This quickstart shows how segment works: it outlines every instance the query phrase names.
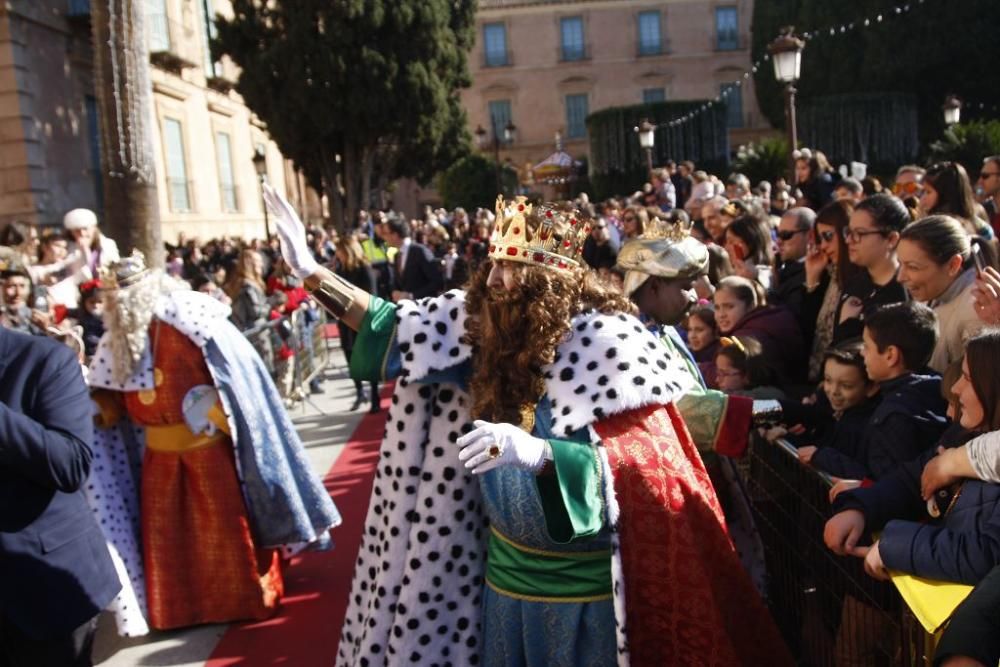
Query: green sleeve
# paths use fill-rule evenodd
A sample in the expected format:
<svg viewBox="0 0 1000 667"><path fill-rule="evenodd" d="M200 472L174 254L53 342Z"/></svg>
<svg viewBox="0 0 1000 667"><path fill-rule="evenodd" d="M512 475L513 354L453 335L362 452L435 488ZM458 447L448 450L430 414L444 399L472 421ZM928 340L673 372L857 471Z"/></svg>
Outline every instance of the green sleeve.
<svg viewBox="0 0 1000 667"><path fill-rule="evenodd" d="M728 396L721 392L705 388L699 384L688 390L677 403L678 409L699 451L703 453L714 450L719 428L725 414Z"/></svg>
<svg viewBox="0 0 1000 667"><path fill-rule="evenodd" d="M576 539L594 536L600 531L604 523L605 505L603 494L600 464L596 448L588 443L549 439L554 459L555 474L538 476L537 483L549 535L556 543L567 543Z"/></svg>
<svg viewBox="0 0 1000 667"><path fill-rule="evenodd" d="M399 371L399 356L396 344L396 305L372 294L367 311L358 330L350 361L350 374L352 379L378 382L395 376Z"/></svg>

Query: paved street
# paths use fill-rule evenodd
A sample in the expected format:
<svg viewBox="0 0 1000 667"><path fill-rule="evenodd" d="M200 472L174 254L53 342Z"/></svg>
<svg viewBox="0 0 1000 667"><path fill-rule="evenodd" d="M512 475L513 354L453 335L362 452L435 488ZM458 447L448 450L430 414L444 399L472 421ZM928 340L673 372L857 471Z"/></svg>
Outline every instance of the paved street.
<svg viewBox="0 0 1000 667"><path fill-rule="evenodd" d="M327 372L323 394L310 396L310 401L296 407L290 412L308 453L313 468L322 478L333 465L347 441L365 413L365 408L353 413L347 412L354 398L354 385L347 376L342 354L337 347L331 350L331 362ZM114 621L107 613L101 616L94 652L94 663L103 667L164 666L179 667L199 667L204 664L227 629L228 625L212 625L167 632L153 632L145 637L128 639L117 637Z"/></svg>

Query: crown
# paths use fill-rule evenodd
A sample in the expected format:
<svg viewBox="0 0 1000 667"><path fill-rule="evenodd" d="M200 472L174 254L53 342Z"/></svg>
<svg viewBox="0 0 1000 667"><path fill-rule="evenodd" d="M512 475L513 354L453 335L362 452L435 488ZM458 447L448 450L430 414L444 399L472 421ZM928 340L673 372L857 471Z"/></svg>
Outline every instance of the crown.
<svg viewBox="0 0 1000 667"><path fill-rule="evenodd" d="M99 270L101 284L105 287L111 289L128 287L140 281L148 274L148 270L143 253L134 249L130 256L124 257Z"/></svg>
<svg viewBox="0 0 1000 667"><path fill-rule="evenodd" d="M591 227L590 221L582 218L578 211L571 209L563 210L546 203L534 208L523 196L517 196L513 202L506 202L501 194L496 201L496 223L489 247L490 259L514 261L561 270L566 270L583 266L580 256Z"/></svg>
<svg viewBox="0 0 1000 667"><path fill-rule="evenodd" d="M680 243L690 237L691 224L681 220L671 221L658 218L654 218L649 221L641 238L654 240L659 239L665 239L673 243Z"/></svg>

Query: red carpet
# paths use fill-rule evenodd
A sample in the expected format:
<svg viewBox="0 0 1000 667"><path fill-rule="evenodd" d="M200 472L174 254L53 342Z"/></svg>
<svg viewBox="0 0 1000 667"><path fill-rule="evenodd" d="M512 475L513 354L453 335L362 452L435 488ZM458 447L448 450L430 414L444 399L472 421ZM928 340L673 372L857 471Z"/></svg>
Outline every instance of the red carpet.
<svg viewBox="0 0 1000 667"><path fill-rule="evenodd" d="M304 554L294 558L285 570L286 595L277 616L266 621L231 626L224 634L205 667L260 667L282 665L293 667L332 667L335 658L370 494L392 388L391 384L382 388L382 413L365 415L324 480L342 516L343 523L332 531L335 548L328 552Z"/></svg>

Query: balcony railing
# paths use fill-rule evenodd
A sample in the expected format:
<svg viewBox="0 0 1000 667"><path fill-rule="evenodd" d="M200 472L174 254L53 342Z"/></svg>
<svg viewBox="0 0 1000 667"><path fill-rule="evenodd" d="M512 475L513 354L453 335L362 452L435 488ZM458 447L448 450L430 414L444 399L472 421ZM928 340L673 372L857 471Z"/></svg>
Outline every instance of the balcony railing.
<svg viewBox="0 0 1000 667"><path fill-rule="evenodd" d="M743 34L736 34L729 32L724 33L717 33L711 38L710 49L717 51L737 51L749 49L749 39L747 35Z"/></svg>
<svg viewBox="0 0 1000 667"><path fill-rule="evenodd" d="M637 57L651 57L669 55L672 51L670 47L670 41L662 36L659 42L638 42L636 46L636 53Z"/></svg>
<svg viewBox="0 0 1000 667"><path fill-rule="evenodd" d="M503 52L484 52L482 58L482 66L485 68L504 67L513 65L512 53L509 49Z"/></svg>
<svg viewBox="0 0 1000 667"><path fill-rule="evenodd" d="M182 69L196 66L196 64L184 56L181 51L181 38L184 30L183 26L172 20L162 13L150 13L146 15L147 37L151 63L159 67L172 71L178 72Z"/></svg>
<svg viewBox="0 0 1000 667"><path fill-rule="evenodd" d="M562 45L557 50L557 57L560 62L571 62L589 60L591 57L591 51L589 45L584 44L582 45Z"/></svg>

